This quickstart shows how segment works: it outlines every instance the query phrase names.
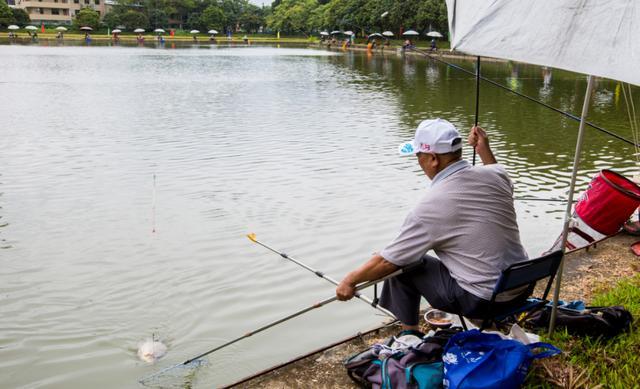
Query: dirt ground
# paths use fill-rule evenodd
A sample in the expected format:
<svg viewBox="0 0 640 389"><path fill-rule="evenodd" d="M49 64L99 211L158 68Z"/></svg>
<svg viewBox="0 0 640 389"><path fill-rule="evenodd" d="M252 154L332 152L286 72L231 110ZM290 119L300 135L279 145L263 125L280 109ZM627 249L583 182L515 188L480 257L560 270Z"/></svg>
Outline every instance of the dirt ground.
<svg viewBox="0 0 640 389"><path fill-rule="evenodd" d="M245 388L287 389L300 388L358 388L348 377L342 364L347 357L387 338L400 330L397 325L391 325L351 341L309 356L301 360L245 382L230 387ZM640 259L630 251L630 245L640 238L619 234L586 250L582 250L569 254L565 258L565 265L560 298L566 300L580 299L588 303L595 292L615 285L617 280L634 275L640 270ZM557 367L548 372L555 376L549 381L561 387L568 387L561 384L564 380L559 375L565 374ZM569 375L573 372L569 369L565 373ZM426 324L423 330L428 331Z"/></svg>

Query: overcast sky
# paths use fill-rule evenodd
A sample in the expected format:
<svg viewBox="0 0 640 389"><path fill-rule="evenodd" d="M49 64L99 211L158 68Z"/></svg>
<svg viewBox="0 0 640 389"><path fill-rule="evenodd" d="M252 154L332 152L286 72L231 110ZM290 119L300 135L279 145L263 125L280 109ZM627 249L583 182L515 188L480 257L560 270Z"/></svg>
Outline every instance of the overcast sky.
<svg viewBox="0 0 640 389"><path fill-rule="evenodd" d="M258 6L262 6L264 3L264 6L269 6L272 2L272 0L267 0L263 1L259 0L249 0L249 2L254 4Z"/></svg>

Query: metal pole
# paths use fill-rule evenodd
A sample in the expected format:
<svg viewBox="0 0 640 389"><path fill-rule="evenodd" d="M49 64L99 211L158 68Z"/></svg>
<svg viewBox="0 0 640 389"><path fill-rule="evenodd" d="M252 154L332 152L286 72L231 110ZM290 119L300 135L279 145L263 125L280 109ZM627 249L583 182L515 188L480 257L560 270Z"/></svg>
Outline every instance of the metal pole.
<svg viewBox="0 0 640 389"><path fill-rule="evenodd" d="M252 241L272 252L279 255L283 258L287 259L307 270L335 285L339 285L338 281L320 271L313 268L301 262L290 256L285 253L280 252L261 242L257 240L254 234L250 234L246 236ZM377 309L381 312L390 317L396 319L395 315L391 312L386 309L381 307L374 303L371 299L364 295L358 292L354 295L369 305Z"/></svg>
<svg viewBox="0 0 640 389"><path fill-rule="evenodd" d="M478 125L479 107L479 101L480 79L480 56L477 56L476 69L476 95L475 114L474 127ZM475 165L476 161L476 149L474 146L473 150L473 154L472 165Z"/></svg>
<svg viewBox="0 0 640 389"><path fill-rule="evenodd" d="M584 127L589 108L591 92L593 87L594 76L589 75L583 105L580 121L572 172L568 196L561 242L561 249L564 255L566 248L566 244L568 236L568 232L572 217L572 213L573 199L577 174L579 166L584 134ZM559 295L562 278L564 260L564 256L558 269L553 298L552 310L549 327L549 336L554 332L555 328Z"/></svg>

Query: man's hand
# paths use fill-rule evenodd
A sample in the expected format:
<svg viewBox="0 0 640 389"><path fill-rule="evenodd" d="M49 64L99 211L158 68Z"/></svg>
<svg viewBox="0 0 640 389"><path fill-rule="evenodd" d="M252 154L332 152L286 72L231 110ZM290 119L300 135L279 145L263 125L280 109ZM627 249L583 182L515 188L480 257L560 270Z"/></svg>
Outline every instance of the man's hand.
<svg viewBox="0 0 640 389"><path fill-rule="evenodd" d="M497 163L489 145L489 140L486 131L480 127L474 126L471 130L468 137L468 142L476 151L485 165L493 164Z"/></svg>
<svg viewBox="0 0 640 389"><path fill-rule="evenodd" d="M377 253L374 253L370 260L345 276L336 289L336 295L339 300L344 301L352 299L356 293L356 285L366 281L376 280L389 274L398 269L399 267L387 261Z"/></svg>
<svg viewBox="0 0 640 389"><path fill-rule="evenodd" d="M355 284L349 282L348 277L345 277L336 288L336 295L339 301L345 301L349 300L355 296L356 290Z"/></svg>

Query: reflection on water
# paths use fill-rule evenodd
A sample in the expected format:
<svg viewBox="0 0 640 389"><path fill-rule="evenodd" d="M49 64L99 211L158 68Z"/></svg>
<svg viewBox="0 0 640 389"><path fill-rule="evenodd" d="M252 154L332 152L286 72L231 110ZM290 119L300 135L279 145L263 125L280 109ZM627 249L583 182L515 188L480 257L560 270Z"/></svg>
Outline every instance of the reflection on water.
<svg viewBox="0 0 640 389"><path fill-rule="evenodd" d="M168 41L164 47L48 47L36 46L0 46L3 129L0 144L0 306L0 387L33 386L84 388L93 383L111 387L136 387L136 379L161 367L177 363L333 293L333 287L249 243L244 236L251 231L270 244L338 278L390 240L426 183L413 160L396 157L397 144L411 137L419 120L436 116L446 117L466 132L474 120L475 78L414 56L402 57L393 52L372 56L297 48L198 46L173 50ZM489 132L498 159L508 167L517 195L560 198L566 196L577 128L576 122L484 83L480 95L480 122ZM375 311L355 301L326 307L212 355L208 365L196 371L195 387L217 386L380 322ZM571 73L525 65L485 61L482 74L569 112L580 113L586 79ZM550 247L560 230L562 203L517 202L523 241L532 256ZM593 174L604 167L633 174L632 148L589 128L578 186L583 189ZM631 139L625 104L614 81L600 80L589 120ZM135 356L137 342L156 332L170 348L157 367L144 365ZM456 62L471 70L474 63Z"/></svg>

